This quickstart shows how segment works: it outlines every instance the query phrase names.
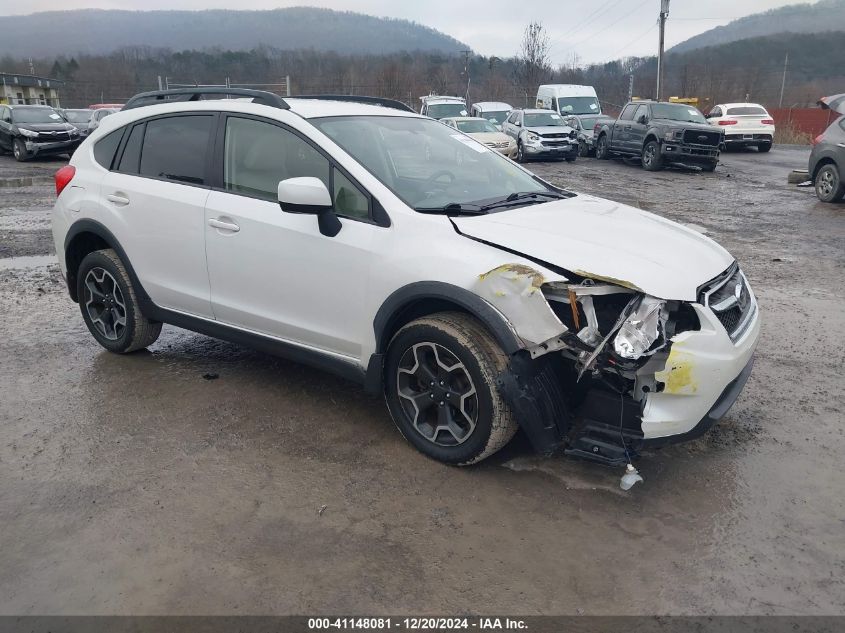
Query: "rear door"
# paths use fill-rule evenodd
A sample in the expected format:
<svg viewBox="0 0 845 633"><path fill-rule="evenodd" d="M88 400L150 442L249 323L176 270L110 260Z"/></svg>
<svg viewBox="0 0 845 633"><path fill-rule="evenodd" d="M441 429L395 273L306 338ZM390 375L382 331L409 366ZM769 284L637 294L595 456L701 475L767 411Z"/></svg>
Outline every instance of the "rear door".
<svg viewBox="0 0 845 633"><path fill-rule="evenodd" d="M0 106L0 146L8 150L11 150L11 117L10 110L4 106Z"/></svg>
<svg viewBox="0 0 845 633"><path fill-rule="evenodd" d="M207 318L213 317L206 264L204 208L209 193L208 174L212 136L216 115L212 113L158 116L138 122L124 136L116 156L114 169L104 177L100 189L100 205L108 215L106 224L119 240L143 286L154 302L161 307Z"/></svg>
<svg viewBox="0 0 845 633"><path fill-rule="evenodd" d="M635 112L638 108L638 104L633 103L627 105L623 110L619 117L614 123L612 127L611 144L611 148L616 151L628 151L630 146L629 144L631 125Z"/></svg>
<svg viewBox="0 0 845 633"><path fill-rule="evenodd" d="M649 125L649 121L650 115L648 105L642 104L636 109L633 119L630 124L630 129L628 133L627 145L627 149L633 152L641 152L643 148L645 138Z"/></svg>

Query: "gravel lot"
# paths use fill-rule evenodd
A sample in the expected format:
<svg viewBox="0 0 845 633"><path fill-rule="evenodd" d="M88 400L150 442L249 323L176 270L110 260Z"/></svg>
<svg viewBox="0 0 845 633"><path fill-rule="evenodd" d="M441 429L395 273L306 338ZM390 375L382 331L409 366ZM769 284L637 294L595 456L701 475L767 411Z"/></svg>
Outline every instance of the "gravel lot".
<svg viewBox="0 0 845 633"><path fill-rule="evenodd" d="M477 468L453 469L425 459L400 438L381 401L330 375L167 326L151 350L124 358L106 353L91 339L52 262L49 222L53 186L42 183L63 161L18 165L7 156L0 157L0 178L33 177L32 187L0 187L0 540L0 614L272 614L301 613L728 614L845 614L845 499L843 495L845 323L845 205L819 204L811 190L786 185L788 170L807 167L807 150L776 147L770 154L728 153L714 175L676 171L649 173L620 162L538 163L534 170L560 184L648 209L704 231L737 256L759 298L764 324L754 372L742 397L719 427L694 443L648 454L638 463L646 482L624 494L617 486L621 472L565 458L538 459L521 439Z"/></svg>

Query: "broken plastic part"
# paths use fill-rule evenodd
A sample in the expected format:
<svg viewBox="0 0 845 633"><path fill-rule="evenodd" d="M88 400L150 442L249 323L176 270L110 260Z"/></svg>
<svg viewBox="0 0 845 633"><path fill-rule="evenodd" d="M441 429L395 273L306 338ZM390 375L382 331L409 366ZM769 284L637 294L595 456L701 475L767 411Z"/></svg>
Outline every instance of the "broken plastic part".
<svg viewBox="0 0 845 633"><path fill-rule="evenodd" d="M628 359L637 359L643 356L652 354L660 348L650 351L649 350L665 331L665 323L667 316L665 301L645 295L634 313L621 325L614 341L614 350L620 357Z"/></svg>
<svg viewBox="0 0 845 633"><path fill-rule="evenodd" d="M554 313L539 288L547 281L540 271L524 264L510 263L498 267L480 275L477 285L478 294L502 312L512 325L519 336L528 346L537 345L560 337L568 329Z"/></svg>
<svg viewBox="0 0 845 633"><path fill-rule="evenodd" d="M620 488L625 491L629 490L637 483L645 481L634 466L629 463L626 467L626 471L620 481Z"/></svg>

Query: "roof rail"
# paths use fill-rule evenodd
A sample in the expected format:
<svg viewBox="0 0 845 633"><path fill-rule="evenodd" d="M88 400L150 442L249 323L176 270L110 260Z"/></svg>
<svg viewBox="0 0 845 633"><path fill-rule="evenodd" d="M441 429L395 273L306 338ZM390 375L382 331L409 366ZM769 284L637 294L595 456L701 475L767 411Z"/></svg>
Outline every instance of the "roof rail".
<svg viewBox="0 0 845 633"><path fill-rule="evenodd" d="M367 104L390 108L413 113L415 111L406 104L397 100L379 97L351 95L296 95L289 98L303 99L326 100L334 101L353 102Z"/></svg>
<svg viewBox="0 0 845 633"><path fill-rule="evenodd" d="M249 89L224 87L189 87L140 93L134 96L123 106L123 110L169 102L200 101L203 95L220 95L252 98L254 103L284 109L290 109L288 104L280 96L266 91Z"/></svg>

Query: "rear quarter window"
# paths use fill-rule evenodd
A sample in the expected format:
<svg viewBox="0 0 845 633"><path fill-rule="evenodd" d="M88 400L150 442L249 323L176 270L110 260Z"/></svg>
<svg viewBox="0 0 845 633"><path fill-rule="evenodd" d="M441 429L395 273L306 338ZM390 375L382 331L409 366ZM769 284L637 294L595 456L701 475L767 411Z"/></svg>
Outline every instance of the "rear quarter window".
<svg viewBox="0 0 845 633"><path fill-rule="evenodd" d="M106 169L111 170L116 151L120 143L124 131L124 127L108 134L95 143L93 151L95 161L100 165Z"/></svg>

